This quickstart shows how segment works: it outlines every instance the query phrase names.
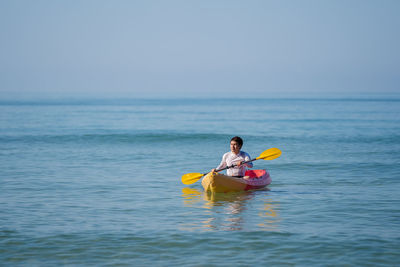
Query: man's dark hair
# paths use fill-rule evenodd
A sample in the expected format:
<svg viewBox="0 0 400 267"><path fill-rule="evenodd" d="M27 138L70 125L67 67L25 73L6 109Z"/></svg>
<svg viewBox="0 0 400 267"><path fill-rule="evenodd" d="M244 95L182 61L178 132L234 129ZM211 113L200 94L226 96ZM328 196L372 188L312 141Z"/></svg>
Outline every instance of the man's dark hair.
<svg viewBox="0 0 400 267"><path fill-rule="evenodd" d="M239 137L239 136L236 136L232 138L231 141L234 141L238 143L241 148L243 144L243 142L242 138Z"/></svg>

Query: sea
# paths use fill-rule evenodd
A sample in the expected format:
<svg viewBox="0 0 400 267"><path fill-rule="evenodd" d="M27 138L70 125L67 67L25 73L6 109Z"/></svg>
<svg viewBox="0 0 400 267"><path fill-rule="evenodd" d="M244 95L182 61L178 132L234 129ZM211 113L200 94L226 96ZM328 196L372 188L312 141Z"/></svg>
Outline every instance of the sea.
<svg viewBox="0 0 400 267"><path fill-rule="evenodd" d="M399 266L400 258L400 97L360 97L334 97L242 99L238 98L214 99L85 99L0 100L0 266L310 266ZM266 169L272 177L272 183L262 190L222 194L205 193L200 182L185 186L180 180L185 173L206 173L219 164L223 154L229 150L230 138L240 136L245 141L242 149L254 158L267 149L277 147L283 154L275 160L258 160L254 162L254 169Z"/></svg>

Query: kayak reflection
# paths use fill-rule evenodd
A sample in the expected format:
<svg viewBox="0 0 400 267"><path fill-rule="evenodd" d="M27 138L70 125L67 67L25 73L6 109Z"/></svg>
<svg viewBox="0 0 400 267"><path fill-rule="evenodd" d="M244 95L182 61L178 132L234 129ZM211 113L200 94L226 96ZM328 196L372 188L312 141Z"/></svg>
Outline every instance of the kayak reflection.
<svg viewBox="0 0 400 267"><path fill-rule="evenodd" d="M262 190L225 193L214 193L199 191L198 189L186 187L182 189L182 194L184 205L188 207L200 207L205 210L204 217L201 221L204 230L243 230L249 226L258 230L277 231L278 227L279 218L277 210L278 204L271 199L255 200L264 193L259 191L269 191L268 187ZM258 215L255 219L250 215L254 213ZM256 223L252 226L248 223ZM199 226L198 220L196 225ZM247 209L251 206L250 210Z"/></svg>

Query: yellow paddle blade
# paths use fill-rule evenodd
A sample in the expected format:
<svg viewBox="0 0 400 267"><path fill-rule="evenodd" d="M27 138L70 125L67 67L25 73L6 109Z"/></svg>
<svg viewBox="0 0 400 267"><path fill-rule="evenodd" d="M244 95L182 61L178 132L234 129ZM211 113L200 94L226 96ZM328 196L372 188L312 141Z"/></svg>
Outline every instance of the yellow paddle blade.
<svg viewBox="0 0 400 267"><path fill-rule="evenodd" d="M281 155L281 151L277 148L270 148L261 153L259 157L257 157L257 159L270 160L276 159L277 158Z"/></svg>
<svg viewBox="0 0 400 267"><path fill-rule="evenodd" d="M182 176L182 183L187 185L192 184L196 182L202 177L204 176L204 174L198 173L189 173Z"/></svg>

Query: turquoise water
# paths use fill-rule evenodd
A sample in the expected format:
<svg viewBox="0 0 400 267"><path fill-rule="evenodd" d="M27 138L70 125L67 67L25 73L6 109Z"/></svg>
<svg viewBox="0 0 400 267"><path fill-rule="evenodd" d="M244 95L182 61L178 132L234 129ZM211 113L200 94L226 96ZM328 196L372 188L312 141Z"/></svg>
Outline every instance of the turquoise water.
<svg viewBox="0 0 400 267"><path fill-rule="evenodd" d="M198 266L266 266L270 265L323 266L397 266L400 256L400 98L376 99L290 99L128 100L1 101L0 109L0 265L52 266L56 264L73 265ZM255 161L255 168L267 168L274 182L265 190L230 194L211 195L204 193L199 182L187 187L180 182L181 175L191 172L206 172L217 166L223 153L229 151L229 139L238 134L245 140L243 150L255 157L268 148L279 147L283 156L273 161Z"/></svg>

